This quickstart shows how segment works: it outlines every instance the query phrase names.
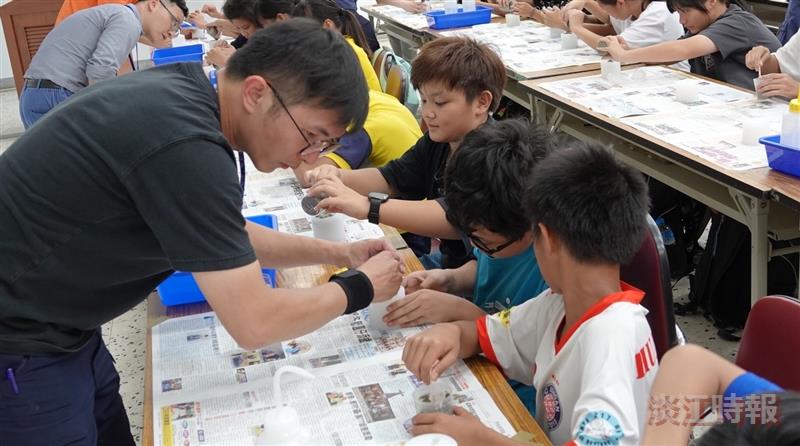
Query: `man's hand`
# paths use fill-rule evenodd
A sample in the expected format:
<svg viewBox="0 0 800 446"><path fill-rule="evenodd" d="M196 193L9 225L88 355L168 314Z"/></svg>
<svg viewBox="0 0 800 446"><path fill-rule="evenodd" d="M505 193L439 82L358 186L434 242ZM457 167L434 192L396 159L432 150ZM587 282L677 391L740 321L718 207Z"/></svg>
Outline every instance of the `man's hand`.
<svg viewBox="0 0 800 446"><path fill-rule="evenodd" d="M770 74L766 74L760 77L760 83L757 92L763 96L768 97L778 96L788 98L794 98L798 96L798 89L800 86L795 80L785 73L772 73Z"/></svg>
<svg viewBox="0 0 800 446"><path fill-rule="evenodd" d="M362 264L358 269L367 276L372 284L374 292L374 302L379 302L387 300L394 296L398 291L401 285L404 266L397 253L393 251L382 251Z"/></svg>
<svg viewBox="0 0 800 446"><path fill-rule="evenodd" d="M745 56L745 64L749 69L754 70L759 70L769 57L771 53L769 49L763 46L756 46L751 49Z"/></svg>
<svg viewBox="0 0 800 446"><path fill-rule="evenodd" d="M411 431L414 436L430 433L439 433L447 435L453 438L459 446L484 446L490 444L494 444L494 438L490 437L491 430L485 426L474 416L466 410L457 406L453 408L453 414L433 413L424 413L416 415L412 420L413 424Z"/></svg>
<svg viewBox="0 0 800 446"><path fill-rule="evenodd" d="M210 64L212 64L218 67L222 67L226 65L228 60L236 51L233 47L226 43L220 43L206 53L206 61Z"/></svg>
<svg viewBox="0 0 800 446"><path fill-rule="evenodd" d="M437 269L431 270L414 271L406 277L403 283L407 294L413 293L421 289L430 289L445 292L451 292L452 288L452 275L450 270Z"/></svg>
<svg viewBox="0 0 800 446"><path fill-rule="evenodd" d="M404 347L402 359L408 369L425 383L429 384L437 379L441 373L453 364L458 358L461 346L461 334L459 326L453 323L442 323L409 338Z"/></svg>
<svg viewBox="0 0 800 446"><path fill-rule="evenodd" d="M203 13L199 11L195 11L190 13L187 19L190 23L194 24L197 28L202 29L206 29L207 25L205 18Z"/></svg>
<svg viewBox="0 0 800 446"><path fill-rule="evenodd" d="M455 314L458 305L464 303L461 297L435 290L423 289L412 293L388 306L387 311L383 319L387 326L394 327L410 327L430 323L448 322L456 319Z"/></svg>
<svg viewBox="0 0 800 446"><path fill-rule="evenodd" d="M217 7L213 5L209 4L204 4L201 8L201 12L218 19L226 19L223 13L219 11Z"/></svg>
<svg viewBox="0 0 800 446"><path fill-rule="evenodd" d="M317 209L323 209L329 212L336 213L342 213L357 219L367 219L370 206L369 199L346 186L342 182L338 177L325 177L327 178L317 179L309 190L308 195L315 197L326 197L317 204Z"/></svg>
<svg viewBox="0 0 800 446"><path fill-rule="evenodd" d="M395 250L391 245L388 240L382 238L376 239L364 240L347 244L346 248L343 252L344 256L340 261L336 262L338 265L345 266L352 268L358 267L372 257L384 251L388 251L396 254Z"/></svg>

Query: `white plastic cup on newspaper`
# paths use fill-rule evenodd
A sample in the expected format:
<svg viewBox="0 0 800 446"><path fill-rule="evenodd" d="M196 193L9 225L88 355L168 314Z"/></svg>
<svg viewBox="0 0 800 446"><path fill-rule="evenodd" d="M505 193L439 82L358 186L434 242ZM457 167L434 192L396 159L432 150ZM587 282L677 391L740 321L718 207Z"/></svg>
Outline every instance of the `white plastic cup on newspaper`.
<svg viewBox="0 0 800 446"><path fill-rule="evenodd" d="M384 331L390 329L383 320L383 318L387 311L387 307L392 303L397 301L405 297L405 290L402 285L391 299L381 302L373 302L368 308L368 324L371 329Z"/></svg>
<svg viewBox="0 0 800 446"><path fill-rule="evenodd" d="M573 33L565 33L561 35L561 46L562 50L569 50L578 48L578 40L577 36Z"/></svg>
<svg viewBox="0 0 800 446"><path fill-rule="evenodd" d="M520 16L517 14L507 14L505 15L506 25L510 27L515 27L520 26Z"/></svg>
<svg viewBox="0 0 800 446"><path fill-rule="evenodd" d="M319 215L311 217L311 224L314 237L320 239L337 242L346 241L345 224L345 218L343 214L331 213L326 213L323 215Z"/></svg>
<svg viewBox="0 0 800 446"><path fill-rule="evenodd" d="M621 73L621 66L619 62L610 59L601 60L600 67L601 65L601 75L603 79L609 80L613 78Z"/></svg>
<svg viewBox="0 0 800 446"><path fill-rule="evenodd" d="M462 0L462 6L463 12L475 11L476 9L476 1L474 0Z"/></svg>
<svg viewBox="0 0 800 446"><path fill-rule="evenodd" d="M683 103L688 103L697 102L699 94L697 84L693 81L688 79L686 80L682 80L676 83L674 88L675 92L676 100Z"/></svg>
<svg viewBox="0 0 800 446"><path fill-rule="evenodd" d="M563 30L559 28L555 27L551 27L550 29L549 27L549 33L550 37L554 39L556 38L560 38L563 32Z"/></svg>
<svg viewBox="0 0 800 446"><path fill-rule="evenodd" d="M423 434L412 438L412 439L405 441L404 446L458 446L456 440L449 436L444 434L432 433L430 434Z"/></svg>
<svg viewBox="0 0 800 446"><path fill-rule="evenodd" d="M759 145L759 138L765 135L765 129L769 129L768 123L759 119L751 119L743 122L742 129L742 144L747 145Z"/></svg>
<svg viewBox="0 0 800 446"><path fill-rule="evenodd" d="M445 0L444 2L444 6L445 14L453 14L458 12L458 4L457 0Z"/></svg>
<svg viewBox="0 0 800 446"><path fill-rule="evenodd" d="M445 381L437 381L427 385L423 384L412 392L416 411L419 413L427 413L438 412L448 414L452 414L452 391Z"/></svg>
<svg viewBox="0 0 800 446"><path fill-rule="evenodd" d="M757 99L764 99L763 95L757 91L762 81L762 77L756 77L753 79L754 87L754 91L757 95Z"/></svg>

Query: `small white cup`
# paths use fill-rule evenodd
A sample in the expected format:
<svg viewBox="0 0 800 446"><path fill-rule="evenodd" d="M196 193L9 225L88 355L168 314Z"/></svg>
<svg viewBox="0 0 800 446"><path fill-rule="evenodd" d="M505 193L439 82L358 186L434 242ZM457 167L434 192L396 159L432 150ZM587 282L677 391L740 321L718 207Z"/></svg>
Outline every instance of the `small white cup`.
<svg viewBox="0 0 800 446"><path fill-rule="evenodd" d="M767 123L762 120L756 119L752 120L743 121L742 130L742 144L747 145L759 145L759 138L765 135L764 130L768 128Z"/></svg>
<svg viewBox="0 0 800 446"><path fill-rule="evenodd" d="M510 27L515 27L520 26L520 16L517 14L506 14L505 17L506 25Z"/></svg>
<svg viewBox="0 0 800 446"><path fill-rule="evenodd" d="M458 12L458 5L459 7L457 0L445 0L444 2L444 6L445 14L453 14Z"/></svg>
<svg viewBox="0 0 800 446"><path fill-rule="evenodd" d="M559 28L553 27L552 27L548 30L550 30L550 37L553 38L559 38L562 34L563 30Z"/></svg>
<svg viewBox="0 0 800 446"><path fill-rule="evenodd" d="M763 95L757 91L762 81L762 77L757 77L753 79L753 80L755 91L758 100L759 99L764 99Z"/></svg>
<svg viewBox="0 0 800 446"><path fill-rule="evenodd" d="M683 103L689 103L696 102L699 96L697 84L690 80L683 80L675 83L675 92L676 100Z"/></svg>
<svg viewBox="0 0 800 446"><path fill-rule="evenodd" d="M389 330L390 328L384 323L383 318L387 311L387 307L391 304L405 297L405 290L403 286L401 286L396 294L389 300L381 302L373 302L368 308L369 313L368 316L368 326L374 330Z"/></svg>
<svg viewBox="0 0 800 446"><path fill-rule="evenodd" d="M446 383L441 381L437 381L427 385L423 384L414 391L412 395L414 400L415 408L418 413L425 413L438 412L451 414L452 408L452 391Z"/></svg>
<svg viewBox="0 0 800 446"><path fill-rule="evenodd" d="M458 446L456 440L449 436L443 434L434 433L430 434L422 434L404 442L404 446Z"/></svg>
<svg viewBox="0 0 800 446"><path fill-rule="evenodd" d="M602 60L600 64L601 68L601 74L602 78L608 80L620 74L621 74L621 66L619 62L614 60L606 59L607 60Z"/></svg>
<svg viewBox="0 0 800 446"><path fill-rule="evenodd" d="M572 33L565 33L561 35L561 46L562 50L567 50L576 49L578 46L578 39L576 35Z"/></svg>
<svg viewBox="0 0 800 446"><path fill-rule="evenodd" d="M337 242L346 241L346 235L344 227L345 223L345 218L343 214L328 213L311 217L311 223L314 237L317 238Z"/></svg>

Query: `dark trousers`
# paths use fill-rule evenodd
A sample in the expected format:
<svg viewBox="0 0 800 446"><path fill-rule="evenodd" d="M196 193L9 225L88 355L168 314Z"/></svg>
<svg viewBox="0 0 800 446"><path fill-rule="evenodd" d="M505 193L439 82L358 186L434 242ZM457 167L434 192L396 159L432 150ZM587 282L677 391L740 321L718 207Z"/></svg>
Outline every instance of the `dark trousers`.
<svg viewBox="0 0 800 446"><path fill-rule="evenodd" d="M0 353L0 445L5 446L54 446L59 445L92 446L96 445L123 446L134 445L127 416L119 391L119 376L114 366L113 361L98 331L82 349L73 353L43 356L27 356ZM7 373L9 368L14 370L18 393L14 389Z"/></svg>

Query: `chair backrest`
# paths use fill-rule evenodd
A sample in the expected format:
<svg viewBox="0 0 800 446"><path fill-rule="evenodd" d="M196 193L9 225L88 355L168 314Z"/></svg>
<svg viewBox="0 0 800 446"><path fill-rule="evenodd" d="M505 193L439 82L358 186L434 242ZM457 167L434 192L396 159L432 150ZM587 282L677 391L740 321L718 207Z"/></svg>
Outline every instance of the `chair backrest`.
<svg viewBox="0 0 800 446"><path fill-rule="evenodd" d="M787 389L800 391L800 301L784 296L768 296L759 299L751 309L744 329L736 358L736 364L745 369L761 376Z"/></svg>
<svg viewBox="0 0 800 446"><path fill-rule="evenodd" d="M390 69L387 78L385 93L393 96L399 100L401 104L405 105L405 101L407 92L407 85L402 68L394 64Z"/></svg>
<svg viewBox="0 0 800 446"><path fill-rule="evenodd" d="M627 283L645 292L645 296L641 303L648 311L647 319L650 326L657 353L659 359L671 348L677 344L672 291L669 268L666 251L661 236L660 229L648 214L647 219L647 230L642 245L630 263L621 266L621 279Z"/></svg>
<svg viewBox="0 0 800 446"><path fill-rule="evenodd" d="M373 52L372 59L372 65L375 72L379 79L387 74L383 72L387 56L392 53L381 47L377 51Z"/></svg>

